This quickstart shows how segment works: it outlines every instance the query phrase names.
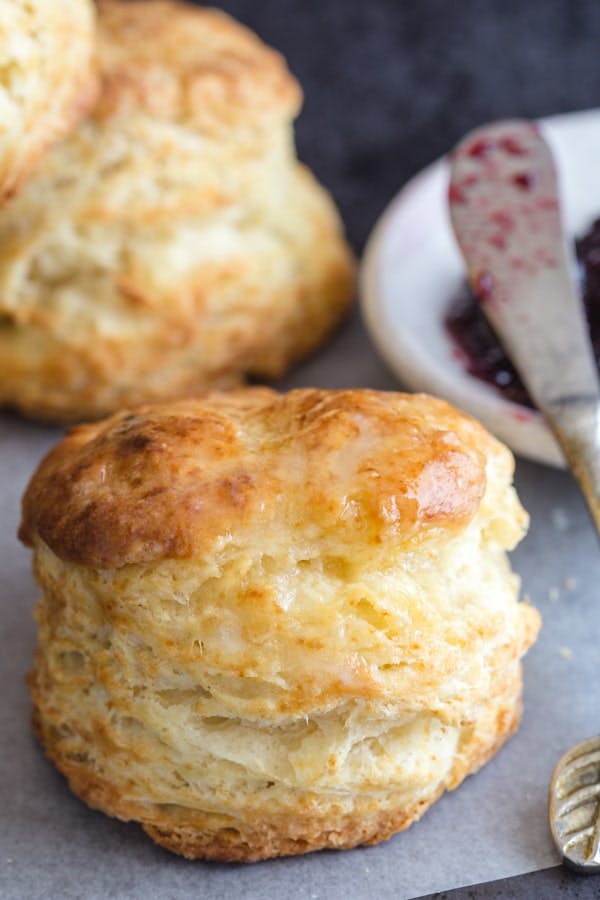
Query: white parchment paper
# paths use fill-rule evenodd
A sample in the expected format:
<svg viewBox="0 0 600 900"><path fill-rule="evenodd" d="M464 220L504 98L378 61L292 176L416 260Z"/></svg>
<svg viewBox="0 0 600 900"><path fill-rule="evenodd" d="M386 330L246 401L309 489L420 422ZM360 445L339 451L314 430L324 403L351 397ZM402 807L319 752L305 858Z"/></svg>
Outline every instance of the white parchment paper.
<svg viewBox="0 0 600 900"><path fill-rule="evenodd" d="M212 900L245 898L323 900L410 898L440 890L545 868L558 861L548 833L546 808L548 780L557 758L570 744L600 731L600 550L582 503L569 475L520 461L516 479L523 502L533 515L530 535L514 555L514 565L522 575L524 587L541 610L545 622L539 642L526 659L525 717L520 731L486 768L439 802L413 828L379 847L339 853L320 853L248 866L189 863L155 847L136 825L117 822L87 808L69 793L65 781L43 757L30 734L28 699L24 681L36 637L32 615L36 592L29 571L29 553L15 541L20 497L29 476L44 451L60 436L60 432L6 415L0 418L0 892L3 900L49 898L144 898L148 900L200 897ZM393 380L378 363L356 318L327 350L295 374L295 385L396 387Z"/></svg>

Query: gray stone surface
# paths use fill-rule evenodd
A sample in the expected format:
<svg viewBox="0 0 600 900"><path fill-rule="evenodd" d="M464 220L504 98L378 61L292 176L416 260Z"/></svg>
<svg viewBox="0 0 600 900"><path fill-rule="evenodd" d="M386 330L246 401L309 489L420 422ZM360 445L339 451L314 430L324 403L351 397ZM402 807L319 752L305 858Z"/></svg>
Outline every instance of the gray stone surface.
<svg viewBox="0 0 600 900"><path fill-rule="evenodd" d="M529 535L513 557L523 577L524 589L541 609L545 623L541 638L526 660L526 713L521 731L489 766L435 806L416 827L378 847L341 854L325 853L247 867L191 864L154 847L136 826L119 823L89 810L69 793L63 780L44 759L29 732L29 707L24 680L34 644L34 626L31 615L36 593L30 578L28 554L14 540L20 494L40 455L60 434L5 415L0 421L0 571L2 575L0 681L3 687L0 711L0 898L130 898L184 898L196 891L205 898L301 898L305 900L336 900L349 897L401 898L543 868L557 862L546 825L547 782L556 758L572 743L600 730L599 706L593 681L600 670L600 622L597 608L600 555L584 507L567 474L519 461L516 483L533 520ZM369 350L357 320L353 320L326 350L295 374L290 383L392 386L393 382Z"/></svg>

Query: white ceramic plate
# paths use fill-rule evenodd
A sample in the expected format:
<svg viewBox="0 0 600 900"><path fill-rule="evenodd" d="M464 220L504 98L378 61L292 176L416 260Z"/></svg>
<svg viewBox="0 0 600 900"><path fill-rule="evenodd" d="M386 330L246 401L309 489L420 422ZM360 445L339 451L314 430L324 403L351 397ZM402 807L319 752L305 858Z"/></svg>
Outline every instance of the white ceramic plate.
<svg viewBox="0 0 600 900"><path fill-rule="evenodd" d="M433 164L409 182L387 208L370 237L362 264L361 289L363 311L368 329L384 359L407 387L441 396L475 416L517 453L541 462L563 467L564 461L557 444L538 413L505 400L497 390L467 373L443 324L448 304L464 279L464 266L451 230L446 201L448 166L445 159ZM600 109L542 119L541 126L555 154L560 178L562 204L566 228L573 236L583 234L600 213Z"/></svg>

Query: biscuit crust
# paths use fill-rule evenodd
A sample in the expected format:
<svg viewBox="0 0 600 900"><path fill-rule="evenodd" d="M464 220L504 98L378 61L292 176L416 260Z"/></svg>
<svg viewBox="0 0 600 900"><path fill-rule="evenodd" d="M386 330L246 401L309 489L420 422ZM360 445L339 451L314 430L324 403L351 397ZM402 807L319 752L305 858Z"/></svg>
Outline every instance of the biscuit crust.
<svg viewBox="0 0 600 900"><path fill-rule="evenodd" d="M158 119L193 126L206 135L228 139L237 128L260 131L295 117L300 110L302 95L299 84L290 73L282 56L267 46L250 30L217 9L192 7L176 0L99 0L99 51L104 86L95 114L98 119L144 112Z"/></svg>
<svg viewBox="0 0 600 900"><path fill-rule="evenodd" d="M486 450L510 466L506 452L481 426L442 401L424 395L388 394L366 389L338 391L303 389L282 394L260 387L222 393L213 392L167 405L143 406L132 412L123 411L104 421L75 427L45 458L24 496L21 538L29 544L37 533L60 558L83 565L112 568L164 559L197 559L212 553L224 535L243 525L257 534L279 530L285 522L321 541L329 533L339 542L361 540L371 548L385 540L404 547L421 541L429 532L462 530L477 512L486 488ZM299 488L290 495L290 482Z"/></svg>
<svg viewBox="0 0 600 900"><path fill-rule="evenodd" d="M4 200L18 190L51 143L68 132L82 118L92 105L98 92L93 50L95 14L91 0L3 0L0 10L0 60L3 75L0 79L0 199Z"/></svg>
<svg viewBox="0 0 600 900"><path fill-rule="evenodd" d="M0 402L37 418L67 422L97 418L125 406L239 384L248 376L273 380L326 339L349 306L354 287L354 263L332 199L296 159L291 121L300 106L301 91L280 56L223 13L160 0L130 3L107 0L99 5L98 39L101 91L92 115L49 153L22 192L0 214Z"/></svg>
<svg viewBox="0 0 600 900"><path fill-rule="evenodd" d="M378 842L413 822L445 790L452 789L490 757L518 725L521 698L521 658L538 634L539 616L530 605L518 602L519 583L504 553L523 535L527 520L511 485L513 462L510 452L471 419L441 401L425 396L375 392L302 390L280 395L264 387L145 407L73 430L42 462L24 497L20 537L34 548L34 570L43 595L36 611L40 638L30 684L38 736L53 761L85 802L119 818L138 820L156 842L192 858L250 861L276 855Z"/></svg>

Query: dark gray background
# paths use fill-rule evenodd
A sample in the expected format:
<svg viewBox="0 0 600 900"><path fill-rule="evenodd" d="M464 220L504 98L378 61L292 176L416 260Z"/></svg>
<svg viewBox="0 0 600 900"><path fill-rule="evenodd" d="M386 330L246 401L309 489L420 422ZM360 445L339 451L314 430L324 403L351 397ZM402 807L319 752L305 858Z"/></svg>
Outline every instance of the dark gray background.
<svg viewBox="0 0 600 900"><path fill-rule="evenodd" d="M300 155L336 194L353 244L360 250L376 217L391 196L412 174L442 154L475 124L506 116L534 117L596 106L600 99L600 3L593 0L371 0L226 0L218 5L240 18L286 55L291 68L304 87L306 103L296 127Z"/></svg>

